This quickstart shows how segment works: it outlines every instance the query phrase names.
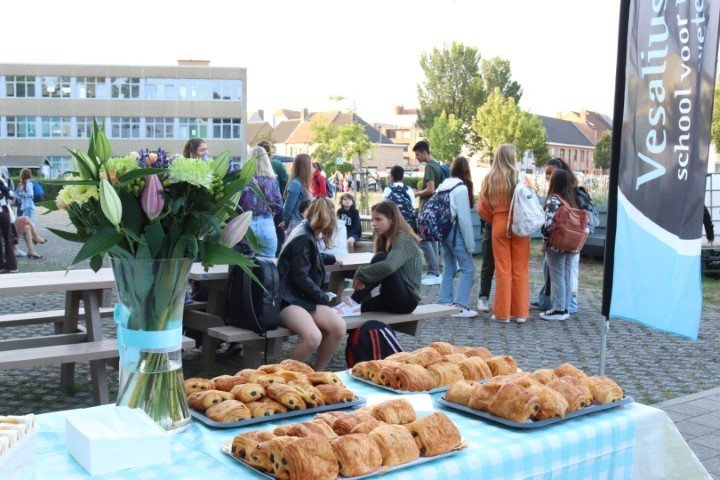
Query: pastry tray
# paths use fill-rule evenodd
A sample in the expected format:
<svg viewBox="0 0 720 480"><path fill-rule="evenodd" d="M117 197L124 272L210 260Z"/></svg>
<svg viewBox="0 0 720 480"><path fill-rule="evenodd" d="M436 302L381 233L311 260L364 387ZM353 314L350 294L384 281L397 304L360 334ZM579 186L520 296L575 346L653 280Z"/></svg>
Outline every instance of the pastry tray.
<svg viewBox="0 0 720 480"><path fill-rule="evenodd" d="M396 389L386 386L377 384L369 380L359 377L352 375L348 369L348 372L351 376L351 378L358 381L363 382L372 386L385 390L398 394L404 395L417 394L423 393L430 394L438 393L447 391L449 387L445 386L435 388L430 390L414 391L408 391Z"/></svg>
<svg viewBox="0 0 720 480"><path fill-rule="evenodd" d="M337 480L358 480L378 476L397 470L408 468L413 466L430 462L450 456L454 455L468 447L468 441L462 440L460 445L449 452L431 457L421 457L413 461L391 467L382 467L374 472L360 476L350 477L345 477L339 476ZM256 468L244 460L233 455L231 450L232 446L232 440L222 444L221 448L222 452L228 455L241 464L268 479L276 479L273 475L262 471Z"/></svg>
<svg viewBox="0 0 720 480"><path fill-rule="evenodd" d="M233 422L229 422L225 423L212 420L201 412L190 408L190 412L193 418L210 427L223 429L238 428L256 424L282 420L289 418L328 411L345 409L362 406L366 404L366 399L360 396L356 396L356 400L350 402L331 404L316 407L290 411L283 413Z"/></svg>
<svg viewBox="0 0 720 480"><path fill-rule="evenodd" d="M507 426L520 429L535 429L558 423L567 420L596 412L615 408L635 401L632 396L626 396L618 401L606 404L595 404L570 413L566 414L564 419L557 417L537 421L529 420L523 423L517 422L507 419L485 412L473 409L464 405L448 401L442 396L435 399L435 403L478 417Z"/></svg>

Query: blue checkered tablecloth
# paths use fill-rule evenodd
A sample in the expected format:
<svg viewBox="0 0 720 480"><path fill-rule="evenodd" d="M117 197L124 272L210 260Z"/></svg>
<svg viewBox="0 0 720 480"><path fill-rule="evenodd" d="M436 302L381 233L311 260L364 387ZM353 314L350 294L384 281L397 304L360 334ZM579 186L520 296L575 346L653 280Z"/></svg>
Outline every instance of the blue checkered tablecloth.
<svg viewBox="0 0 720 480"><path fill-rule="evenodd" d="M437 461L382 475L383 479L404 480L503 479L629 479L633 477L633 446L635 438L636 423L657 410L636 403L621 407L574 419L537 430L516 430L494 425L480 419L436 405L434 409L444 411L458 427L462 435L469 443L469 447L455 455ZM172 463L128 470L109 475L92 477L106 479L166 479L263 478L229 458L220 451L220 445L240 432L259 428L271 429L281 423L268 423L242 429L212 430L196 422L192 428L172 439ZM85 471L67 452L65 441L65 412L38 415L40 429L37 454L37 479L76 479L89 477ZM365 397L380 393L378 389L345 376L346 383L354 392ZM297 417L282 423L305 421L311 417Z"/></svg>

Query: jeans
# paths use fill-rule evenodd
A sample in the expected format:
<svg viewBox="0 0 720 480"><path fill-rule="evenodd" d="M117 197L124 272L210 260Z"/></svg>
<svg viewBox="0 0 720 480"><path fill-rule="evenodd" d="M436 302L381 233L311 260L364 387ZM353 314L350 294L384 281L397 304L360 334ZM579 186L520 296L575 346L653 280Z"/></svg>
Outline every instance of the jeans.
<svg viewBox="0 0 720 480"><path fill-rule="evenodd" d="M565 311L569 308L572 297L572 264L578 253L561 252L548 247L545 257L547 261L551 284L551 295L552 309L558 311Z"/></svg>
<svg viewBox="0 0 720 480"><path fill-rule="evenodd" d="M427 266L427 274L437 276L439 275L439 269L437 257L436 252L436 242L424 241L420 241L420 247L424 255Z"/></svg>
<svg viewBox="0 0 720 480"><path fill-rule="evenodd" d="M482 224L482 241L481 245L482 255L482 265L480 275L480 289L479 298L489 299L492 284L492 280L495 272L495 266L492 247L492 228L490 223L483 221Z"/></svg>
<svg viewBox="0 0 720 480"><path fill-rule="evenodd" d="M549 310L552 308L551 295L551 280L546 259L543 259L543 272L544 284L538 293L538 298L537 302L539 306L540 310ZM579 255L573 256L572 273L571 295L570 302L567 307L569 313L577 313L578 307L578 298L577 294L579 267Z"/></svg>
<svg viewBox="0 0 720 480"><path fill-rule="evenodd" d="M399 314L404 314L411 313L417 307L417 303L410 294L404 283L399 270L397 270L380 281L380 294L374 297L370 296L371 291L379 285L377 284L366 284L364 289L355 291L351 297L355 302L360 303L362 312L378 311L382 311ZM379 252L372 257L371 264L379 262L386 259L387 253L383 252Z"/></svg>
<svg viewBox="0 0 720 480"><path fill-rule="evenodd" d="M264 257L271 258L275 258L275 255L278 243L275 225L272 216L268 215L263 215L253 216L251 224L252 231L261 242L259 254Z"/></svg>
<svg viewBox="0 0 720 480"><path fill-rule="evenodd" d="M441 284L439 298L440 303L449 303L453 302L465 308L468 308L475 275L475 267L472 254L468 252L463 238L456 224L449 236L442 240L442 246L443 260L444 264ZM456 289L453 288L453 282L455 275L459 269L460 275Z"/></svg>
<svg viewBox="0 0 720 480"><path fill-rule="evenodd" d="M580 255L576 253L573 257L571 277L571 300L568 309L569 313L577 313L578 309L578 289L579 265L579 261Z"/></svg>
<svg viewBox="0 0 720 480"><path fill-rule="evenodd" d="M543 261L543 276L544 282L543 286L538 293L538 297L537 302L541 311L550 310L552 307L551 296L551 283L548 264L546 259L544 256Z"/></svg>

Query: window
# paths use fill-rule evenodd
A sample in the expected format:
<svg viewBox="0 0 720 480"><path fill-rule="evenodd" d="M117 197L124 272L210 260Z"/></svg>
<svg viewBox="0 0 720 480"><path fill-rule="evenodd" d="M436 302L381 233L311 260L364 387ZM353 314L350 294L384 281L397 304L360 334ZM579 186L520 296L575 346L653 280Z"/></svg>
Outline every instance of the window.
<svg viewBox="0 0 720 480"><path fill-rule="evenodd" d="M213 99L232 100L242 100L242 81L238 80L212 80L212 91L213 89L212 97Z"/></svg>
<svg viewBox="0 0 720 480"><path fill-rule="evenodd" d="M146 119L146 127L145 138L174 138L174 119L170 117L151 117Z"/></svg>
<svg viewBox="0 0 720 480"><path fill-rule="evenodd" d="M56 77L52 76L50 77L42 77L42 82L41 89L42 97L49 98L67 98L71 97L71 81L70 77Z"/></svg>
<svg viewBox="0 0 720 480"><path fill-rule="evenodd" d="M113 78L111 83L112 87L112 98L129 99L140 98L140 78Z"/></svg>
<svg viewBox="0 0 720 480"><path fill-rule="evenodd" d="M60 117L52 116L46 117L41 117L42 137L46 138L69 137L71 136L71 124L70 117Z"/></svg>
<svg viewBox="0 0 720 480"><path fill-rule="evenodd" d="M93 117L87 116L84 117L80 116L76 118L76 137L81 138L89 138L93 131ZM98 120L98 125L102 124L102 120Z"/></svg>
<svg viewBox="0 0 720 480"><path fill-rule="evenodd" d="M242 162L242 157L236 156L231 156L230 159L229 167L229 171L232 172L239 170L240 170Z"/></svg>
<svg viewBox="0 0 720 480"><path fill-rule="evenodd" d="M50 176L53 178L58 178L62 176L65 172L69 172L74 170L73 162L71 157L67 156L48 156L47 159L50 164Z"/></svg>
<svg viewBox="0 0 720 480"><path fill-rule="evenodd" d="M140 119L137 117L113 117L111 120L111 137L116 138L140 138Z"/></svg>
<svg viewBox="0 0 720 480"><path fill-rule="evenodd" d="M108 98L105 77L78 77L76 81L76 94L77 98Z"/></svg>
<svg viewBox="0 0 720 480"><path fill-rule="evenodd" d="M175 79L150 78L145 78L145 99L175 100Z"/></svg>
<svg viewBox="0 0 720 480"><path fill-rule="evenodd" d="M180 130L179 134L176 138L186 139L193 138L203 138L207 137L207 119L193 118L180 118Z"/></svg>
<svg viewBox="0 0 720 480"><path fill-rule="evenodd" d="M21 116L15 117L7 116L7 136L10 137L22 138L33 137L37 137L36 126L36 116Z"/></svg>
<svg viewBox="0 0 720 480"><path fill-rule="evenodd" d="M239 118L233 119L225 118L227 119L214 119L213 124L213 138L218 139L240 139L240 125L241 121Z"/></svg>
<svg viewBox="0 0 720 480"><path fill-rule="evenodd" d="M35 77L29 76L6 76L6 97L35 97Z"/></svg>
<svg viewBox="0 0 720 480"><path fill-rule="evenodd" d="M561 148L560 151L560 157L563 159L565 159L565 149Z"/></svg>

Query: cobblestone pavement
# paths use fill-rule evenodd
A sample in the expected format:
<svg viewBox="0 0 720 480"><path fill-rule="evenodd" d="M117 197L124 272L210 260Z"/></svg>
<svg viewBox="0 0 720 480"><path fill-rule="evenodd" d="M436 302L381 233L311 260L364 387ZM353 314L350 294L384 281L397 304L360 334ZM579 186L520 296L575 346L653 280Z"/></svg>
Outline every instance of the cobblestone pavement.
<svg viewBox="0 0 720 480"><path fill-rule="evenodd" d="M613 321L608 338L606 373L616 379L628 393L644 404L652 404L717 387L720 383L720 310L705 305L698 342L659 332L631 322ZM459 345L487 346L493 352L513 355L523 369L553 367L568 361L591 373L598 373L601 334L604 318L600 315L601 291L580 286L580 312L565 322L548 322L538 319L536 311L525 324L500 324L490 321L488 313L473 319L441 319L429 321L418 338L399 333L400 341L406 349L417 348L435 340L443 340ZM92 402L88 365L77 364L77 388L73 395L67 396L58 392L59 368L55 367L0 372L0 414L52 411L90 406ZM45 257L41 260L20 259L20 271L60 270L66 268L79 248L77 244L67 242L47 231L46 226L62 228L67 227L67 221L60 212L38 217L40 232L50 240L37 248ZM0 299L1 311L7 313L64 308L63 294L48 294L40 296L14 296ZM235 354L220 354L214 372L202 372L199 362L199 349L184 354L185 375L210 375L234 372L243 367L242 356ZM0 329L0 339L25 337L51 332L51 325ZM532 292L541 286L541 265L534 256L531 266ZM423 287L423 303L437 302L439 286ZM344 369L344 352L340 350L333 360L331 369ZM116 392L117 373L110 371L111 396ZM104 327L108 335L114 336L112 320L104 320ZM290 338L285 344L284 353L288 353L297 341ZM477 298L477 283L472 298ZM582 260L585 265L594 260Z"/></svg>

